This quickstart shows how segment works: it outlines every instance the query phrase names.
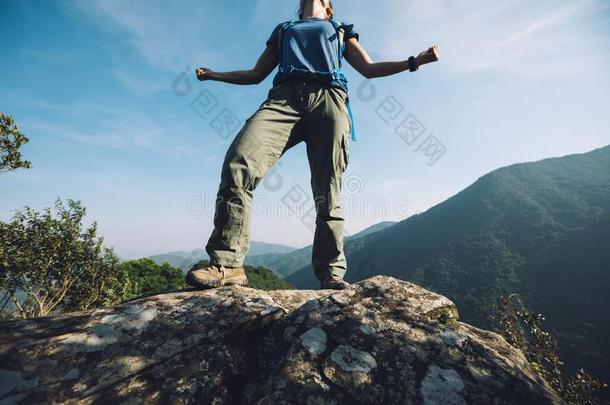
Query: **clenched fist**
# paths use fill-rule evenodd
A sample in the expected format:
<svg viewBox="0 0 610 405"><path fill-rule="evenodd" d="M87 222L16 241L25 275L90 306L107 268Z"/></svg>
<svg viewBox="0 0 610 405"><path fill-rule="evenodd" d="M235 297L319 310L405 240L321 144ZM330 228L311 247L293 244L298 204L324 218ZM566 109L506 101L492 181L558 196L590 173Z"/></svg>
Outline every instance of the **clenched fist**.
<svg viewBox="0 0 610 405"><path fill-rule="evenodd" d="M207 80L211 80L211 74L213 73L211 69L203 67L199 67L201 68L196 69L196 73L198 80L203 81Z"/></svg>
<svg viewBox="0 0 610 405"><path fill-rule="evenodd" d="M416 59L418 65L423 65L429 63L438 61L440 58L440 51L439 47L436 45L419 54Z"/></svg>

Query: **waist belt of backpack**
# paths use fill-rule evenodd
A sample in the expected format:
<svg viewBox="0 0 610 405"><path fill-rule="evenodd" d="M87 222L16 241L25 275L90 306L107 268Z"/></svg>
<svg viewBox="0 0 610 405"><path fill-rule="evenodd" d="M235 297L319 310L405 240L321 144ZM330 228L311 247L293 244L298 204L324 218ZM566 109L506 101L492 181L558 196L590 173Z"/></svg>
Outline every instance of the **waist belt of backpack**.
<svg viewBox="0 0 610 405"><path fill-rule="evenodd" d="M328 72L316 72L298 68L291 66L279 66L279 72L287 78L294 78L306 80L320 81L322 82L329 83L333 81L337 81L347 87L347 79L343 73L338 69ZM346 104L348 112L351 128L351 137L353 141L356 141L356 135L353 115L350 103L349 95L346 100Z"/></svg>

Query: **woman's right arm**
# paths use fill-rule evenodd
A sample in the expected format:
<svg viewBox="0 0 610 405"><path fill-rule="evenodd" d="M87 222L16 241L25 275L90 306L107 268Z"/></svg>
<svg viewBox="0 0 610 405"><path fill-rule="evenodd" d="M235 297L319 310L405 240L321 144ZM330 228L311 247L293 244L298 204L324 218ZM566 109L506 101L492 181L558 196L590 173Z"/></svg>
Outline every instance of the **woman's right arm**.
<svg viewBox="0 0 610 405"><path fill-rule="evenodd" d="M275 68L279 64L279 60L276 49L269 44L259 58L256 64L252 69L226 72L215 72L208 68L202 67L196 70L197 77L200 81L209 80L219 81L228 83L246 85L253 84L257 84L263 81Z"/></svg>

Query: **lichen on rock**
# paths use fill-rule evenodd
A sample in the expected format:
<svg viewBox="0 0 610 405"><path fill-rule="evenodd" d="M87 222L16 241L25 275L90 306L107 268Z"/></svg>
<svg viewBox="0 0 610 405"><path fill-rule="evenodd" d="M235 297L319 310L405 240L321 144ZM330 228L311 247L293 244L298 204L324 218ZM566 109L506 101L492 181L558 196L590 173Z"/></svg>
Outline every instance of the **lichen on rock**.
<svg viewBox="0 0 610 405"><path fill-rule="evenodd" d="M327 336L323 329L317 328L312 328L305 332L301 337L302 344L308 349L309 353L315 356L322 354L326 350L327 340Z"/></svg>
<svg viewBox="0 0 610 405"><path fill-rule="evenodd" d="M465 386L459 374L454 369L443 369L432 363L428 368L425 376L421 383L420 389L424 405L467 405L462 393Z"/></svg>
<svg viewBox="0 0 610 405"><path fill-rule="evenodd" d="M0 331L0 403L51 403L298 404L444 404L487 403L510 404L531 403L550 404L562 402L555 392L532 369L521 352L509 345L498 335L460 322L457 309L450 300L415 285L389 277L379 276L354 284L344 291L260 291L242 287L227 287L206 291L185 291L144 298L114 307L54 317L4 322Z"/></svg>

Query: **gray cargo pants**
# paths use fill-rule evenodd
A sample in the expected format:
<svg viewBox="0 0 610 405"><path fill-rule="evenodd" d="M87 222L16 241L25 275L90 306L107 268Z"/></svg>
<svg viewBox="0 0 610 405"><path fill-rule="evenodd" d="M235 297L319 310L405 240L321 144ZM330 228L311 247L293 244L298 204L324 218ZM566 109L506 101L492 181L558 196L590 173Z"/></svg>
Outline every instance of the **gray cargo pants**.
<svg viewBox="0 0 610 405"><path fill-rule="evenodd" d="M346 260L343 248L343 236L344 220L341 208L341 177L348 164L350 135L350 122L346 104L347 93L341 89L327 86L321 82L292 80L279 83L270 90L267 99L247 121L228 149L223 164L214 217L214 229L206 246L211 263L228 267L241 267L248 249L250 237L251 205L254 190L265 175L288 149L305 141L311 174L311 184L316 210L315 232L313 244L312 263L317 278L321 280L330 274L343 277L346 271Z"/></svg>

